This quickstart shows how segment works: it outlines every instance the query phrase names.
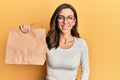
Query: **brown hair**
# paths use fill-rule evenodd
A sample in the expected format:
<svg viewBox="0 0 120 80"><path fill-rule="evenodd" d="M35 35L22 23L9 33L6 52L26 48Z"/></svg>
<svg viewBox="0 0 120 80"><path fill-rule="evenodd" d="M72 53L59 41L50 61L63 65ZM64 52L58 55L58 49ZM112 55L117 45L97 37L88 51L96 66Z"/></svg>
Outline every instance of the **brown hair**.
<svg viewBox="0 0 120 80"><path fill-rule="evenodd" d="M62 4L56 8L56 9L54 13L51 18L50 25L50 30L49 30L46 38L46 42L49 49L56 48L59 46L60 30L59 32L57 19L59 15L59 14L62 10L63 9L68 8L72 10L74 14L75 19L76 17L76 22L72 29L71 30L71 35L76 37L80 37L78 31L77 32L78 22L77 15L76 11L73 7L72 5L64 3L65 4Z"/></svg>

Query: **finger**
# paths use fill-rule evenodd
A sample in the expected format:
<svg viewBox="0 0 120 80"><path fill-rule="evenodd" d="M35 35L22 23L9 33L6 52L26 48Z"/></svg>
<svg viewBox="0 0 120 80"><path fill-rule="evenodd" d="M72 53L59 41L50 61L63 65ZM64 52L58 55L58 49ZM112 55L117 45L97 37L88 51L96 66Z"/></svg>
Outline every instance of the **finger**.
<svg viewBox="0 0 120 80"><path fill-rule="evenodd" d="M24 33L28 33L27 32L26 24L25 24L23 25L22 26L22 30Z"/></svg>
<svg viewBox="0 0 120 80"><path fill-rule="evenodd" d="M22 32L24 32L24 28L22 24L21 27L20 27Z"/></svg>
<svg viewBox="0 0 120 80"><path fill-rule="evenodd" d="M32 24L29 24L29 31L32 31L33 26L34 26L33 22Z"/></svg>
<svg viewBox="0 0 120 80"><path fill-rule="evenodd" d="M25 31L27 31L27 24L24 25Z"/></svg>
<svg viewBox="0 0 120 80"><path fill-rule="evenodd" d="M29 33L31 31L31 27L32 26L28 25L27 30Z"/></svg>
<svg viewBox="0 0 120 80"><path fill-rule="evenodd" d="M22 31L21 26L22 28L21 24L19 27L20 31Z"/></svg>

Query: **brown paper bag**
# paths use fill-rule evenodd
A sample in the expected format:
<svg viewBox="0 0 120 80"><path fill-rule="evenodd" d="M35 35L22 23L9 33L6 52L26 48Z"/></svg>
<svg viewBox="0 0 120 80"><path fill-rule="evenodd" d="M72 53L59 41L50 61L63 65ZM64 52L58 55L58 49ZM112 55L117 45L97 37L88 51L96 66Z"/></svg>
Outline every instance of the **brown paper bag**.
<svg viewBox="0 0 120 80"><path fill-rule="evenodd" d="M6 58L5 63L12 64L26 64L39 65L43 65L46 59L46 49L45 34L45 29L33 29L31 32L27 33L23 33L18 29L13 29L11 30L10 30L7 43L6 50Z"/></svg>

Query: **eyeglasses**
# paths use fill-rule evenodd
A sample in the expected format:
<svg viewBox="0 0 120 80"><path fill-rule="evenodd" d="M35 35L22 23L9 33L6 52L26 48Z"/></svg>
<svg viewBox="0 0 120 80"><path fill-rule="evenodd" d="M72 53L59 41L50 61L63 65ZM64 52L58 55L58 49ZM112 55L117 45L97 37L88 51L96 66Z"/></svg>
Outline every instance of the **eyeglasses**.
<svg viewBox="0 0 120 80"><path fill-rule="evenodd" d="M72 22L76 19L75 18L74 16L69 16L65 17L61 15L59 15L58 18L58 22L62 22L66 20L67 20L67 22L71 23Z"/></svg>

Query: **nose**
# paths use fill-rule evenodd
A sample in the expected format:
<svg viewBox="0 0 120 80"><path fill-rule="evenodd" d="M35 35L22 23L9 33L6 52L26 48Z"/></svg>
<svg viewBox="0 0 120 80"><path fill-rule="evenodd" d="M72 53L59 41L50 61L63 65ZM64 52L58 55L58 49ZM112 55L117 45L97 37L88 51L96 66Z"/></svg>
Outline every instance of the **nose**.
<svg viewBox="0 0 120 80"><path fill-rule="evenodd" d="M66 23L68 23L68 21L66 17L63 22Z"/></svg>

